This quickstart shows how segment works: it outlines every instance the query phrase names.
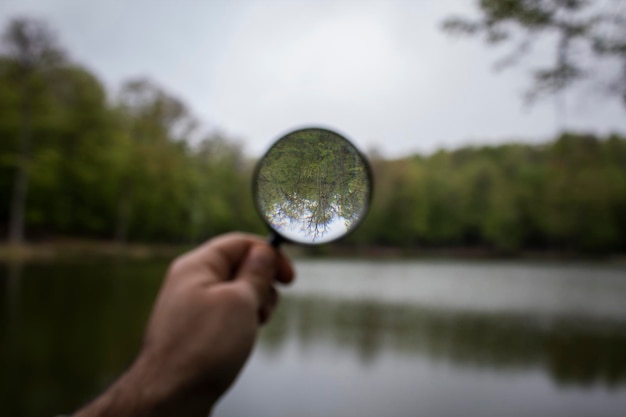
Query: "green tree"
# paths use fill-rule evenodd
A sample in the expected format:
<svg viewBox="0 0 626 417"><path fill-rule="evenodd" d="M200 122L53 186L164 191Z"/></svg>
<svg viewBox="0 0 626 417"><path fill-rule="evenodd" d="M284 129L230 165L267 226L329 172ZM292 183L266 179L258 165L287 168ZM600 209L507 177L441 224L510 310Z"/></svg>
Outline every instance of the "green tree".
<svg viewBox="0 0 626 417"><path fill-rule="evenodd" d="M11 21L3 37L3 53L11 60L5 60L3 67L6 78L11 79L17 85L18 91L17 98L19 110L19 128L15 144L17 149L15 160L15 171L10 202L9 223L9 242L16 245L22 244L24 237L24 222L31 166L31 160L34 143L33 124L36 97L45 86L45 77L50 70L63 62L63 54L57 45L53 32L42 22L37 20L22 18L18 18Z"/></svg>
<svg viewBox="0 0 626 417"><path fill-rule="evenodd" d="M110 228L111 209L113 194L111 188L118 176L120 133L115 121L115 116L108 106L106 92L98 80L86 70L76 65L67 65L56 72L55 81L47 98L49 105L46 112L49 122L37 126L38 135L41 139L33 160L31 205L28 211L28 222L35 228L52 229L57 233L67 235L105 236Z"/></svg>
<svg viewBox="0 0 626 417"><path fill-rule="evenodd" d="M186 141L193 132L196 122L185 105L153 82L146 79L133 79L124 83L120 96L119 105L127 140L128 156L125 161L124 173L119 184L118 205L115 230L116 240L121 243L126 241L131 230L145 238L154 234L163 236L168 234L165 230L171 227L182 227L183 221L178 207L184 199L185 187L185 167L188 151ZM163 222L163 216L167 216L169 221Z"/></svg>

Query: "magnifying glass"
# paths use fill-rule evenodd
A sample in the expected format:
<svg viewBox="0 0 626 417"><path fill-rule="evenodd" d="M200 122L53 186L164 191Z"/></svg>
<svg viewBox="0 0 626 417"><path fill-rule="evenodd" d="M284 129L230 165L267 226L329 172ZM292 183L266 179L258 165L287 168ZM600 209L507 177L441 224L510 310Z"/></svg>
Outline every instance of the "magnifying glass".
<svg viewBox="0 0 626 417"><path fill-rule="evenodd" d="M369 208L373 184L371 170L365 157L347 138L333 131L321 128L307 128L293 131L278 139L258 162L253 179L253 189L256 208L271 232L269 242L276 247L285 242L309 245L319 245L340 239L356 228L364 218Z"/></svg>

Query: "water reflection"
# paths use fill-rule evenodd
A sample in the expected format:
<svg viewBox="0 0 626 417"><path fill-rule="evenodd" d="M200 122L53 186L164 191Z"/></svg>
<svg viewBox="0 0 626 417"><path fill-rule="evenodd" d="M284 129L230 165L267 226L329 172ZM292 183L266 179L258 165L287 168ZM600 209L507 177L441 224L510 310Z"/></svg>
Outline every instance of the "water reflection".
<svg viewBox="0 0 626 417"><path fill-rule="evenodd" d="M305 129L289 134L277 142L262 159L258 167L255 185L255 192L259 210L269 225L284 236L299 243L320 243L333 240L343 235L353 227L365 213L371 182L365 161L358 151L346 139L331 131L320 129Z"/></svg>
<svg viewBox="0 0 626 417"><path fill-rule="evenodd" d="M445 362L456 367L487 368L505 372L539 368L544 370L557 385L598 386L615 387L626 383L626 321L604 321L580 318L560 318L545 320L521 315L459 311L382 303L372 301L334 300L326 298L297 296L285 299L275 320L263 335L262 349L272 355L279 355L282 348L293 337L303 349L316 345L331 345L335 348L355 351L364 366L376 360L379 355L391 351L399 354L427 356L431 361Z"/></svg>
<svg viewBox="0 0 626 417"><path fill-rule="evenodd" d="M279 384L287 368L290 394L295 411L288 413L268 407L254 415L305 415L318 406L318 399L309 396L308 388L320 389L312 373L325 366L333 369L345 364L340 373L317 376L325 384L350 384L364 390L377 390L371 401L383 408L394 401L404 401L405 406L394 415L416 414L411 394L386 386L391 381L428 387L434 377L440 382L420 398L421 406L435 394L455 390L459 407L467 416L463 399L475 405L496 389L514 403L534 402L538 393L517 391L519 380L543 392L538 415L573 415L574 404L559 414L549 407L566 404L562 393L575 386L579 403L588 405L587 414L611 415L626 402L626 317L563 313L535 314L533 310L509 312L469 310L445 304L429 305L378 298L337 298L292 290L286 293L272 322L263 331L258 351L232 393L235 399L216 411L218 416L254 414L260 405L241 406L253 391L265 405L274 384ZM144 323L166 267L165 263L16 265L0 268L0 365L3 369L0 385L4 415L29 417L69 412L101 390L130 363L138 348ZM346 273L359 267L370 269L384 268L375 264L316 262L316 269L326 265L326 274ZM341 393L336 400L342 412L328 411L327 415L352 415L360 394ZM453 415L444 408L453 400L434 405L427 415ZM532 281L533 291L542 292L548 279ZM451 270L429 270L429 275L438 280ZM594 282L614 283L611 276L593 276ZM615 395L602 402L594 402L600 392ZM489 387L482 392L468 394L476 384ZM535 382L537 374L547 381L548 388ZM362 407L362 415L382 415L369 409ZM446 369L446 376L432 370L440 364ZM567 277L562 284L569 289L575 282ZM307 288L307 276L297 284L298 288ZM621 288L613 284L610 291L621 293ZM495 383L484 374L500 376ZM421 270L427 266L414 264L412 269ZM321 409L308 415L325 415ZM494 411L480 415L503 415Z"/></svg>
<svg viewBox="0 0 626 417"><path fill-rule="evenodd" d="M123 369L129 364L138 347L144 322L162 274L163 266L143 265L42 264L38 265L0 265L1 317L0 365L3 369L0 390L2 397L3 415L16 416L36 416L68 413L100 391Z"/></svg>

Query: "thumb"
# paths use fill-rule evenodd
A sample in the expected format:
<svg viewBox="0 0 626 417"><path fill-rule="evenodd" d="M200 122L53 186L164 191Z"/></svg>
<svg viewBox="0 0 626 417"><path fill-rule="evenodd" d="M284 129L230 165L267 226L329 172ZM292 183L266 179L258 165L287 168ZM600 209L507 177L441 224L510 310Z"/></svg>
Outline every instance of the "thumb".
<svg viewBox="0 0 626 417"><path fill-rule="evenodd" d="M270 303L272 296L272 292L271 288L277 272L277 255L274 249L264 244L253 245L244 259L233 281L247 283L251 287L260 307Z"/></svg>

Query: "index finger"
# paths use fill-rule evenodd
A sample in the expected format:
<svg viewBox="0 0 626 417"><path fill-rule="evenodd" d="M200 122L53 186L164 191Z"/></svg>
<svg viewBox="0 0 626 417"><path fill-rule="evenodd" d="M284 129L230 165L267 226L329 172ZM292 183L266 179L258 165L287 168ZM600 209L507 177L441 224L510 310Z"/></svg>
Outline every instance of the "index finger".
<svg viewBox="0 0 626 417"><path fill-rule="evenodd" d="M229 233L212 239L180 258L174 267L184 273L185 270L200 268L211 273L212 281L226 281L232 278L252 246L260 244L267 244L264 238L256 235L241 233ZM277 251L277 271L275 279L282 283L289 283L293 281L294 271L290 261L279 251Z"/></svg>

